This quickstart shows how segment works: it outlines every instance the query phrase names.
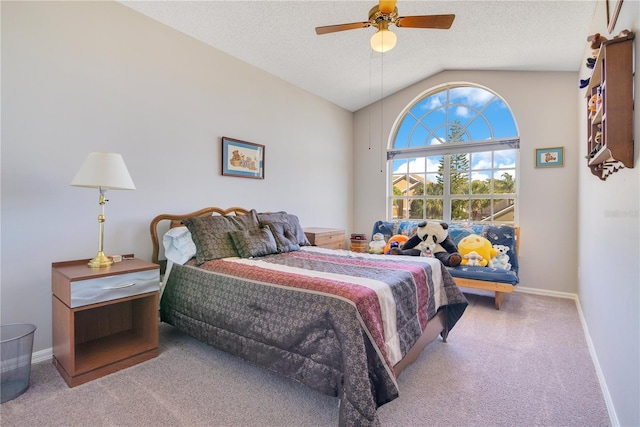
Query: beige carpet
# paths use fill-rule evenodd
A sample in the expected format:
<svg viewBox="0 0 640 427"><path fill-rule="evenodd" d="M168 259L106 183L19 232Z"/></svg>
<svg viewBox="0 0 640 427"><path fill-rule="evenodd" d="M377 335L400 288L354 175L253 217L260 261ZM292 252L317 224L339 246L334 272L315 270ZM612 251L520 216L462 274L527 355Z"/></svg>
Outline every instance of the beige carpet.
<svg viewBox="0 0 640 427"><path fill-rule="evenodd" d="M382 426L609 426L609 418L573 300L516 293L508 296L501 311L494 310L492 300L484 296L469 294L470 307L444 343L439 340L427 347L416 363L403 372L399 379L400 397L378 410ZM0 423L3 427L18 426L337 426L338 400L318 393L306 387L195 341L166 324L161 324L161 354L154 359L72 389L68 388L50 362L35 364L31 372L31 386L26 393L0 406Z"/></svg>

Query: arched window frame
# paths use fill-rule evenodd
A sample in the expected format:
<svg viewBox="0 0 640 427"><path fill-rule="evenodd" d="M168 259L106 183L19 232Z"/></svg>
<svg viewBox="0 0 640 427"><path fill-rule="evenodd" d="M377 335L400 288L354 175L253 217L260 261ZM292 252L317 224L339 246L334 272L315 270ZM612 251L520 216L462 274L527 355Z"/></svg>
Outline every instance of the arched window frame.
<svg viewBox="0 0 640 427"><path fill-rule="evenodd" d="M387 165L388 175L387 196L388 219L438 219L448 222L485 222L517 224L519 152L520 139L516 121L507 102L500 95L488 88L467 82L456 82L437 86L422 93L407 105L395 121L387 152ZM394 161L401 159L424 159L426 165L427 158L443 156L442 175L442 195L421 194L417 196L408 194L412 178L417 175L425 174L424 187L428 180L426 166L424 172L413 174L407 170L405 177L405 194L400 196L394 195L394 185L400 174L394 174ZM475 153L491 153L491 167L482 171L490 173L490 193L473 194L472 165L467 172L469 176L469 194L451 194L451 180L444 177L451 177L451 156L455 154L467 154L470 160ZM406 147L396 148L399 130L405 118L410 114L417 122L416 127L426 116L443 107L447 117L436 129L428 129L430 136L439 138L439 144L410 147L410 142ZM453 124L450 120L449 113L451 107L459 107L466 108L474 112L475 118L483 120L488 127L491 135L488 139L474 140L469 132L470 121L464 126L456 125L466 139L461 142L443 141L443 137L437 137L436 132L438 128L450 129ZM501 138L495 137L492 124L482 112L496 99L503 103L513 121L515 135ZM488 92L492 97L480 109L470 104L459 104L450 102L450 92L459 88L473 88ZM410 113L414 107L428 98L446 92L446 104L428 110L421 118ZM502 171L512 172L515 184L512 192L495 191L496 174ZM506 170L496 166L496 153L513 150L515 166ZM485 198L490 200L490 214L480 219L474 217L473 201L486 202ZM438 218L429 216L427 200L442 200L442 215ZM498 217L498 205L496 201L509 203L512 211L512 218L504 220ZM454 199L458 205L467 203L469 217L463 218L458 214L452 219L452 206ZM410 202L416 200L424 200L422 218L410 215ZM399 200L403 200L402 214L393 211ZM449 132L445 132L445 138L449 140ZM428 192L423 187L423 194Z"/></svg>

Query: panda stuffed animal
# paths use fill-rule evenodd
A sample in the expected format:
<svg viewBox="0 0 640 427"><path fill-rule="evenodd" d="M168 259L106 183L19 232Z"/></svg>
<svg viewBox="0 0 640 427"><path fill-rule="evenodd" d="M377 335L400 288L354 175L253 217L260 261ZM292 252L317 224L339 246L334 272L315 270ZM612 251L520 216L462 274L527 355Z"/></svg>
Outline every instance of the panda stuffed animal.
<svg viewBox="0 0 640 427"><path fill-rule="evenodd" d="M454 267L460 264L462 260L462 256L458 252L457 247L451 238L448 233L448 224L444 222L426 221L419 223L415 234L398 249L391 251L395 255L402 255L419 256L424 253L428 252L427 248L432 252L434 257L440 260L445 266Z"/></svg>

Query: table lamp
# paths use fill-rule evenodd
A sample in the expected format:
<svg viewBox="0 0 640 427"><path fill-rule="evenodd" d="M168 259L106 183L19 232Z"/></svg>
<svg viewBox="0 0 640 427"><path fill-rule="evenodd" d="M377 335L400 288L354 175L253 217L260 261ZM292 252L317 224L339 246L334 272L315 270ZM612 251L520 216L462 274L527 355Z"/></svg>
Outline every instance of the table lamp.
<svg viewBox="0 0 640 427"><path fill-rule="evenodd" d="M88 267L97 268L109 266L114 262L106 256L103 251L104 229L104 207L107 200L105 196L106 191L110 189L117 190L134 190L135 187L127 168L121 155L117 153L101 152L92 152L88 156L75 176L70 185L78 187L94 188L98 188L100 193L99 199L100 209L100 213L98 217L99 227L99 243L98 254L88 263Z"/></svg>

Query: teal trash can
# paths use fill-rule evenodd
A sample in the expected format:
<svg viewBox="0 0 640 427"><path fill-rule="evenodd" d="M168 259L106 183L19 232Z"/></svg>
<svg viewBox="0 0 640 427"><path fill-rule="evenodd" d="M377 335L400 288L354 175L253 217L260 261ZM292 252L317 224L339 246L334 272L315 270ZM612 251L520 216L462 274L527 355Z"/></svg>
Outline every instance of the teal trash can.
<svg viewBox="0 0 640 427"><path fill-rule="evenodd" d="M0 375L1 379L0 384L1 404L15 398L25 392L29 386L33 343L34 333L37 326L30 324L9 324L0 326L0 364L1 370Z"/></svg>

